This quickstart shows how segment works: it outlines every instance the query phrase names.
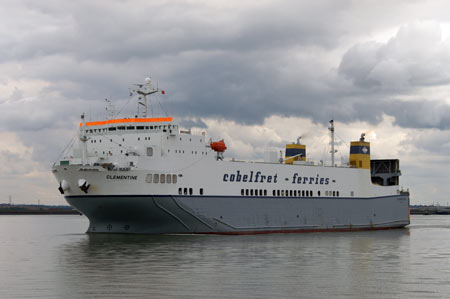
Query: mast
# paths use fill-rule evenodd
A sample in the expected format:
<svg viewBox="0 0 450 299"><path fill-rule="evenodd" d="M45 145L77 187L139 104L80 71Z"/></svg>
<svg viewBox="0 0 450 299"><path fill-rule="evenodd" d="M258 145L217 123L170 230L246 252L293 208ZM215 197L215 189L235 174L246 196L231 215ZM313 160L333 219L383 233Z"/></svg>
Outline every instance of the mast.
<svg viewBox="0 0 450 299"><path fill-rule="evenodd" d="M135 90L136 93L140 95L139 100L143 100L144 101L139 101L138 103L143 106L144 110L143 109L142 115L145 119L147 117L148 113L147 96L155 93L159 91L158 87L156 89L152 87L152 82L150 78L146 78L144 84L134 84L138 86L138 89ZM152 112L152 118L153 116L153 110Z"/></svg>
<svg viewBox="0 0 450 299"><path fill-rule="evenodd" d="M331 152L330 150L331 156L331 164L333 168L335 165L335 152L336 154L337 150L335 150L334 131L334 120L330 120L329 123L330 123L330 127L328 128L330 132L330 138Z"/></svg>
<svg viewBox="0 0 450 299"><path fill-rule="evenodd" d="M82 125L80 128L80 140L82 143L82 165L86 165L87 163L87 147L86 142L89 138L86 135L86 128L85 117L84 112L81 116L82 121Z"/></svg>

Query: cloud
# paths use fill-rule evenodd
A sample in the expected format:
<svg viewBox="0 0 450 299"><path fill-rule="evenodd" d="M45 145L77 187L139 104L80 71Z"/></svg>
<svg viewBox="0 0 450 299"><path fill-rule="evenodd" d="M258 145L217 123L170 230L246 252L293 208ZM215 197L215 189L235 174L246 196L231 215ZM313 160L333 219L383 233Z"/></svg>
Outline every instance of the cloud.
<svg viewBox="0 0 450 299"><path fill-rule="evenodd" d="M441 39L441 29L438 22L415 22L401 27L395 36L385 43L367 42L355 45L346 52L339 67L339 73L352 80L357 87L373 90L388 90L402 92L407 92L422 87L437 85L448 85L450 81L450 42Z"/></svg>
<svg viewBox="0 0 450 299"><path fill-rule="evenodd" d="M52 163L75 132L80 114L86 112L91 120L106 116L104 99L109 97L124 114L136 114L136 107L128 95L129 86L151 76L167 93L158 97L172 116L182 120L182 125L208 131L211 136L229 139L230 154L244 158L262 158L264 147L276 149L306 133L304 141L311 150L311 157L322 159L329 120L333 119L349 133L344 140L353 140L367 129L376 128L379 138L390 141L384 145L409 163L414 163L410 155L432 156L439 160L449 151L446 140L450 124L449 73L450 61L449 40L443 38L442 24L450 22L445 10L446 2L377 1L376 5L365 2L339 1L260 1L256 3L237 1L56 1L7 1L0 13L3 25L0 29L0 133L12 133L29 152L28 157L38 165L40 171ZM419 138L407 138L405 134L424 137L438 136L441 131L442 143L432 138L426 142L438 144L439 151L422 144ZM16 151L3 149L2 159L21 160ZM24 173L37 173L25 167Z"/></svg>

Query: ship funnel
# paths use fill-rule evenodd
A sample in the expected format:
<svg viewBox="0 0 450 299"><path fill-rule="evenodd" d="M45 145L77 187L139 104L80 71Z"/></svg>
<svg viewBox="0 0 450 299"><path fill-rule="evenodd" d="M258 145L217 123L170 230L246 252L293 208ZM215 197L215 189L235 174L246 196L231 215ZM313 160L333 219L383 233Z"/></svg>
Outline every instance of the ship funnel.
<svg viewBox="0 0 450 299"><path fill-rule="evenodd" d="M365 141L365 133L362 133L359 141L352 141L350 145L350 156L349 160L350 164L351 165L356 168L369 169L370 169L370 143Z"/></svg>
<svg viewBox="0 0 450 299"><path fill-rule="evenodd" d="M306 145L301 144L300 141L301 137L297 137L297 143L288 144L286 145L285 158L285 163L288 164L293 164L295 160L296 161L306 161Z"/></svg>

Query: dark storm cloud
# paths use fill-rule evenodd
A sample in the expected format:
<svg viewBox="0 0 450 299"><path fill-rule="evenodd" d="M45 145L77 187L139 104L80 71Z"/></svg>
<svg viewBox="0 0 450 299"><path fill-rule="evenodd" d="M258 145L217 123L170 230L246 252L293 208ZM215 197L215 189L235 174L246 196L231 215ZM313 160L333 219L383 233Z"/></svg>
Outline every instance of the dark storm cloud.
<svg viewBox="0 0 450 299"><path fill-rule="evenodd" d="M384 114L395 116L397 124L407 127L425 127L448 128L448 120L444 114L436 113L432 102L417 100L410 104L399 100L423 87L448 84L450 60L449 46L441 41L439 27L436 23L415 24L402 27L394 38L385 43L369 42L353 44L335 66L325 62L333 50L341 46L342 40L350 39L365 31L374 30L380 21L363 5L347 1L335 2L320 1L315 3L287 1L282 3L265 2L249 6L223 5L218 10L217 3L122 1L63 1L11 2L12 9L22 17L20 22L10 20L20 32L0 40L4 54L1 59L25 65L27 69L10 74L12 78L45 80L49 84L40 91L41 107L36 103L26 103L33 116L24 119L22 127L29 130L45 128L71 118L73 113L87 112L91 109L98 114L103 112L103 98L126 101L129 84L139 82L151 74L168 90L164 101L170 111L180 117L218 117L248 124L262 123L265 117L274 115L306 117L324 123L333 118L345 122L361 120L377 124ZM3 118L21 117L19 106L13 101L8 103L9 113ZM395 9L403 5L391 5L392 10L373 8L373 12L383 12L386 17L395 15ZM414 113L417 106L425 107L420 118ZM448 111L448 105L440 104L439 111ZM366 22L358 22L356 16L365 18Z"/></svg>
<svg viewBox="0 0 450 299"><path fill-rule="evenodd" d="M94 1L62 2L61 6L51 2L33 2L27 2L27 9L21 13L24 18L30 18L29 24L25 21L23 35L9 40L14 49L1 59L16 59L20 60L49 55L71 55L80 60L93 60L119 63L134 58L148 58L156 56L171 55L187 51L202 50L248 51L272 48L284 48L299 44L334 47L346 31L340 24L346 5L333 4L330 8L329 3L323 2L315 3L287 2L282 5L275 3L263 3L253 7L238 6L217 8L215 4L186 2ZM316 22L318 14L327 19L327 23ZM32 22L46 22L45 26L34 26Z"/></svg>

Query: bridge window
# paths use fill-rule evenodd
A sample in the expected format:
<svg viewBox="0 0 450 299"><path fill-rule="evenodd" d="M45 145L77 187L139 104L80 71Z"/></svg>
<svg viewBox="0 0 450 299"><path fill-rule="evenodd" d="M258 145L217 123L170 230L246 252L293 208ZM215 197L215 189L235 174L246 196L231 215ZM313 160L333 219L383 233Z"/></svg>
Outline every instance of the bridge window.
<svg viewBox="0 0 450 299"><path fill-rule="evenodd" d="M153 177L153 182L155 183L159 183L159 175L158 174L154 174Z"/></svg>
<svg viewBox="0 0 450 299"><path fill-rule="evenodd" d="M172 176L169 174L166 175L166 180L167 184L170 184L171 182Z"/></svg>
<svg viewBox="0 0 450 299"><path fill-rule="evenodd" d="M166 177L163 173L160 177L160 183L164 184L165 183L165 179Z"/></svg>
<svg viewBox="0 0 450 299"><path fill-rule="evenodd" d="M177 175L173 174L175 175L172 175L172 183L175 184L177 183Z"/></svg>
<svg viewBox="0 0 450 299"><path fill-rule="evenodd" d="M148 183L152 183L152 174L147 174L146 177L146 182Z"/></svg>

